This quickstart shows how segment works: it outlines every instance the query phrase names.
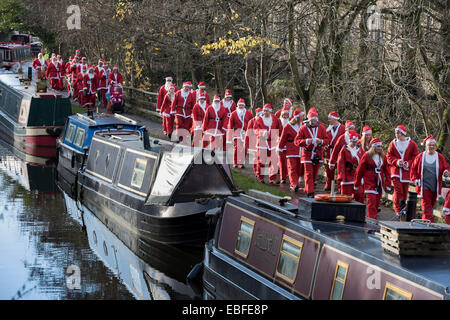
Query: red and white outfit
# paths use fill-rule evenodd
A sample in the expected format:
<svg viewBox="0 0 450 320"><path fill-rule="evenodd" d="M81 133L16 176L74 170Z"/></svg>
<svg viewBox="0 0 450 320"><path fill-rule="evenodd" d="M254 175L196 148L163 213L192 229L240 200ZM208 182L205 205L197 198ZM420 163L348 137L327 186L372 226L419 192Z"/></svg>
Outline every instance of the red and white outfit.
<svg viewBox="0 0 450 320"><path fill-rule="evenodd" d="M61 55L59 55L57 56L57 60L58 78L59 76L58 82L58 86L60 91L64 89L65 70L65 64L63 60L62 59Z"/></svg>
<svg viewBox="0 0 450 320"><path fill-rule="evenodd" d="M444 205L443 211L442 213L446 223L450 225L450 192L448 192L446 198Z"/></svg>
<svg viewBox="0 0 450 320"><path fill-rule="evenodd" d="M279 118L281 117L281 113L284 111L288 111L289 113L289 119L292 119L294 111L293 108L293 100L289 98L287 98L284 100L284 104L282 109L278 110L275 114L276 117Z"/></svg>
<svg viewBox="0 0 450 320"><path fill-rule="evenodd" d="M433 155L429 155L426 151L417 155L413 162L411 170L411 177L415 184L417 192L422 199L422 204L421 202L423 219L427 219L434 222L433 213L433 209L438 197L442 197L442 176L449 173L450 168L443 155L435 151ZM434 191L427 189L424 185L424 163L425 161L430 164L435 166L436 182L436 186ZM424 140L424 144L431 142L435 142L434 138L431 136Z"/></svg>
<svg viewBox="0 0 450 320"><path fill-rule="evenodd" d="M225 130L223 130L223 124L227 117L227 110L222 107L220 103L220 99L217 94L214 98L213 104L207 108L202 127L203 133L206 137L209 137L209 148L212 150L218 150L223 149L224 141L226 138L225 134ZM208 142L206 138L204 138L203 145L204 148L208 147Z"/></svg>
<svg viewBox="0 0 450 320"><path fill-rule="evenodd" d="M183 85L183 89L177 91L171 106L171 113L174 117L176 122L176 135L183 140L181 134L186 135L190 132L192 125L192 111L195 104L195 94L191 93L190 88L193 85L189 82L185 82ZM185 89L186 87L187 91ZM180 131L183 130L183 132Z"/></svg>
<svg viewBox="0 0 450 320"><path fill-rule="evenodd" d="M174 127L174 118L171 113L171 107L173 100L175 96L175 92L172 95L168 92L167 92L160 107L160 112L162 117L163 123L163 132L170 137L172 135ZM175 87L175 86L171 85L173 86L175 91Z"/></svg>
<svg viewBox="0 0 450 320"><path fill-rule="evenodd" d="M302 147L301 162L304 166L304 170L305 192L309 195L314 194L315 190L315 183L321 163L323 163L323 150L326 145L328 145L328 137L325 126L318 121L318 112L313 108L311 108L308 113L308 120L317 119L317 125L313 127L309 123L302 125L295 139L295 144L300 147Z"/></svg>
<svg viewBox="0 0 450 320"><path fill-rule="evenodd" d="M118 70L118 67L116 66L114 66L113 70L114 71L109 74L108 83L110 86L114 84L118 84L122 85L123 83L123 77L121 73L119 72L115 73L114 70Z"/></svg>
<svg viewBox="0 0 450 320"><path fill-rule="evenodd" d="M300 128L300 123L293 125L289 122L284 126L278 146L279 149L284 149L287 161L287 169L291 188L297 187L299 183L299 178L304 175L304 169L303 165L300 160L301 156L301 147L295 145L295 139L297 135ZM300 117L304 115L303 111L297 110L293 113L293 117Z"/></svg>
<svg viewBox="0 0 450 320"><path fill-rule="evenodd" d="M57 64L56 60L51 60L48 65L48 67L46 73L46 77L49 81L51 88L55 90L60 90L59 85L59 75L58 62Z"/></svg>
<svg viewBox="0 0 450 320"><path fill-rule="evenodd" d="M340 190L341 194L346 195L352 195L355 201L359 202L364 203L364 194L362 189L355 190L354 185L356 170L358 166L360 161L364 154L363 150L357 145L353 148L349 145L345 145L341 150L339 154L336 167L337 171L337 182L340 186ZM355 131L350 131L350 140L357 141L358 137Z"/></svg>
<svg viewBox="0 0 450 320"><path fill-rule="evenodd" d="M373 219L377 219L380 202L382 196L385 192L385 190L389 191L391 186L391 180L387 161L385 156L383 159L379 154L375 154L372 158L369 153L365 153L359 163L356 173L354 187L357 191L363 185L366 198L367 216ZM381 141L377 138L371 140L371 146L381 145Z"/></svg>
<svg viewBox="0 0 450 320"><path fill-rule="evenodd" d="M254 111L256 111L256 115L250 120L248 124L247 129L245 136L245 148L247 152L251 152L253 156L254 157L250 160L253 166L253 170L256 178L259 174L259 168L257 160L255 154L257 151L256 145L257 143L257 137L254 129L254 125L256 120L260 115L262 111L262 108L258 108Z"/></svg>
<svg viewBox="0 0 450 320"><path fill-rule="evenodd" d="M394 188L393 199L394 208L397 215L401 210L401 200L406 204L409 186L409 183L412 183L410 176L410 170L414 160L419 153L419 151L416 143L408 137L404 142L397 139L394 139L389 146L386 157L390 170ZM406 136L406 131L402 127L402 131Z"/></svg>
<svg viewBox="0 0 450 320"><path fill-rule="evenodd" d="M235 102L231 99L232 97L231 91L228 89L226 89L224 99L220 102L222 107L226 109L228 114L227 113L227 118L224 123L224 130L227 130L228 126L228 122L231 115L236 109L237 107ZM229 101L224 100L227 98L231 98L230 99Z"/></svg>
<svg viewBox="0 0 450 320"><path fill-rule="evenodd" d="M202 94L199 100L194 106L192 113L192 122L191 133L193 136L193 147L203 147L203 132L202 127L204 119L208 105L206 102L206 95Z"/></svg>
<svg viewBox="0 0 450 320"><path fill-rule="evenodd" d="M247 128L249 123L253 117L252 113L248 110L245 107L245 103L243 99L238 100L238 105L243 105L244 108L239 108L233 111L228 121L227 139L227 143L233 143L234 147L233 160L233 165L244 165L246 157L247 151L245 148L245 139Z"/></svg>
<svg viewBox="0 0 450 320"><path fill-rule="evenodd" d="M278 173L276 151L278 139L282 131L281 122L275 115L271 114L268 118L262 115L255 120L254 128L256 136L258 137L257 148L257 169L258 173L257 177L258 181L264 181L264 176L261 171L261 170L267 167L269 168L269 182L275 182L277 179ZM263 109L263 111L272 111L270 104L266 104Z"/></svg>
<svg viewBox="0 0 450 320"><path fill-rule="evenodd" d="M83 91L82 100L82 106L88 109L88 111L92 111L95 106L97 91L97 80L95 74L96 73L91 74L87 73L83 78L83 86L82 93Z"/></svg>
<svg viewBox="0 0 450 320"><path fill-rule="evenodd" d="M277 147L280 176L280 180L285 181L287 180L288 174L288 170L287 157L286 148L285 144L284 146L279 144L278 149ZM291 117L289 114L289 110L283 110L278 118L280 119L281 125L284 131L285 126L289 123ZM288 118L283 118L283 117L286 113L288 114Z"/></svg>
<svg viewBox="0 0 450 320"><path fill-rule="evenodd" d="M47 64L46 60L43 58L37 58L32 62L32 66L35 71L36 69L37 79L45 79Z"/></svg>
<svg viewBox="0 0 450 320"><path fill-rule="evenodd" d="M106 71L103 66L98 65L95 69L95 73L97 78L98 84L99 99L100 97L101 99L103 106L107 106L106 92L108 91L107 80L107 76ZM101 60L100 59L99 63L103 61Z"/></svg>
<svg viewBox="0 0 450 320"><path fill-rule="evenodd" d="M167 77L166 79L166 83L162 86L160 88L158 94L156 110L157 112L161 112L161 108L164 100L170 88L173 84L172 85L173 78L171 77ZM179 91L178 90L176 86L174 86L175 88L175 92Z"/></svg>
<svg viewBox="0 0 450 320"><path fill-rule="evenodd" d="M79 64L76 71L76 77L74 91L74 97L76 97L81 104L83 104L82 100L82 96L83 84L84 77L88 70L88 66L85 62L84 64Z"/></svg>
<svg viewBox="0 0 450 320"><path fill-rule="evenodd" d="M339 123L334 126L330 125L327 129L327 133L329 141L329 144L324 154L326 173L326 180L325 189L331 189L331 184L334 179L335 171L335 166L329 166L328 164L330 160L332 152L339 137L345 134L345 126ZM339 120L339 116L337 112L332 112L327 116L334 119Z"/></svg>
<svg viewBox="0 0 450 320"><path fill-rule="evenodd" d="M338 156L341 150L344 146L349 144L350 141L348 131L353 130L354 130L355 127L353 123L349 121L346 121L345 129L345 133L338 137L335 142L334 146L332 150L330 159L329 160L329 166L333 168L336 166Z"/></svg>
<svg viewBox="0 0 450 320"><path fill-rule="evenodd" d="M198 89L195 92L196 103L197 102L198 102L201 94L205 95L206 99L206 102L208 106L211 104L210 97L208 93L206 91L206 85L204 82L200 82L198 85Z"/></svg>

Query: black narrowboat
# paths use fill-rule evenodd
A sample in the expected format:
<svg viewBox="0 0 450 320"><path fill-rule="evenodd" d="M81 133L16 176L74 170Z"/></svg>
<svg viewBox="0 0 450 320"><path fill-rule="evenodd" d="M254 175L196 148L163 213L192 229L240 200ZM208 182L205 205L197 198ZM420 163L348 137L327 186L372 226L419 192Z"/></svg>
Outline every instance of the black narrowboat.
<svg viewBox="0 0 450 320"><path fill-rule="evenodd" d="M333 204L319 203L313 199L302 199L280 204L243 194L225 199L214 236L206 245L203 272L203 283L205 290L205 299L234 300L253 299L370 300L394 299L405 300L446 300L450 299L450 227L443 224L432 224L421 221L376 221L369 218L364 219L365 211L364 204L362 208Z"/></svg>
<svg viewBox="0 0 450 320"><path fill-rule="evenodd" d="M123 241L130 249L137 246L132 240L136 238L168 244L202 244L208 239L209 217L205 213L220 206L223 198L232 195L235 190L229 167L216 161L209 164L202 160L203 149L195 150L188 147L154 139L141 139L135 135L119 135L103 133L95 135L92 140L89 154L85 163L78 173L77 200L92 212L106 225Z"/></svg>

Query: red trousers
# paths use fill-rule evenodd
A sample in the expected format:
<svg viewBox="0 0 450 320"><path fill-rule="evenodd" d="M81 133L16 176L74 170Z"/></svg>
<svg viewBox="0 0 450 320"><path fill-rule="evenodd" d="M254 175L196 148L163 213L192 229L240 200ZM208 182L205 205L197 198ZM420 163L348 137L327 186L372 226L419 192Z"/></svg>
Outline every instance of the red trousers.
<svg viewBox="0 0 450 320"><path fill-rule="evenodd" d="M310 163L304 163L304 172L305 192L307 194L311 194L315 192L315 188L314 184L317 178L317 177L321 163L314 164Z"/></svg>
<svg viewBox="0 0 450 320"><path fill-rule="evenodd" d="M233 156L233 164L244 165L246 160L247 152L247 148L244 144L241 139L234 139L233 142L234 147Z"/></svg>
<svg viewBox="0 0 450 320"><path fill-rule="evenodd" d="M334 167L330 169L329 165L326 165L326 180L325 189L330 189L331 187L331 183L334 179L335 172L336 168ZM337 187L340 188L340 186Z"/></svg>
<svg viewBox="0 0 450 320"><path fill-rule="evenodd" d="M81 95L82 101L82 105L83 107L88 109L89 110L93 110L95 106L96 98L96 94L87 94L85 97L82 93Z"/></svg>
<svg viewBox="0 0 450 320"><path fill-rule="evenodd" d="M257 168L258 169L257 179L260 181L264 179L264 175L262 172L267 166L269 169L269 182L274 182L277 180L278 174L278 170L276 152L277 151L273 150L258 149L257 153L258 157L258 164Z"/></svg>
<svg viewBox="0 0 450 320"><path fill-rule="evenodd" d="M377 219L379 206L380 206L380 202L382 195L381 193L376 194L370 193L366 193L366 200L367 216L373 219Z"/></svg>
<svg viewBox="0 0 450 320"><path fill-rule="evenodd" d="M52 89L57 91L62 90L62 87L60 87L60 80L58 79L49 79L49 82Z"/></svg>
<svg viewBox="0 0 450 320"><path fill-rule="evenodd" d="M364 192L361 187L357 190L354 190L354 185L352 184L348 185L342 185L340 186L340 190L341 194L346 195L352 195L354 200L361 203L364 203Z"/></svg>
<svg viewBox="0 0 450 320"><path fill-rule="evenodd" d="M279 164L280 176L280 180L287 180L288 174L288 169L287 162L286 153L284 150L283 152L279 152L278 158Z"/></svg>
<svg viewBox="0 0 450 320"><path fill-rule="evenodd" d="M299 178L303 176L304 176L304 167L302 163L301 162L299 157L291 157L287 158L287 167L289 178L290 183L290 187L295 188L298 184L299 186Z"/></svg>
<svg viewBox="0 0 450 320"><path fill-rule="evenodd" d="M393 199L394 209L397 215L401 210L400 202L403 200L406 204L407 197L408 195L409 183L404 183L400 182L400 179L394 176L393 181L394 191L393 195Z"/></svg>
<svg viewBox="0 0 450 320"><path fill-rule="evenodd" d="M163 115L163 132L166 134L171 134L173 133L174 125L174 118L172 115L169 117L167 117Z"/></svg>
<svg viewBox="0 0 450 320"><path fill-rule="evenodd" d="M186 137L188 134L190 137L190 130L192 126L192 117L186 118L177 115L175 116L176 126L176 134L180 141L183 141L183 137Z"/></svg>
<svg viewBox="0 0 450 320"><path fill-rule="evenodd" d="M223 148L225 137L224 135L220 136L214 136L206 134L205 135L203 141L202 147L204 148L208 148L212 150L223 150Z"/></svg>
<svg viewBox="0 0 450 320"><path fill-rule="evenodd" d="M433 209L436 203L437 198L437 194L436 192L432 192L426 189L421 191L423 191L423 196L421 202L422 215L422 219L427 219L431 221L432 222L434 221L433 214Z"/></svg>

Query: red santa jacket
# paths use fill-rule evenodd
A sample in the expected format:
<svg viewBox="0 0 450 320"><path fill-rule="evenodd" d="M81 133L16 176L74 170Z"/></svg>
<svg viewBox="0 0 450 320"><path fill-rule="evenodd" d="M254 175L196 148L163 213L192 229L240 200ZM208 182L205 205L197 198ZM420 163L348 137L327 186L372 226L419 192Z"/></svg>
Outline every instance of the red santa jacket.
<svg viewBox="0 0 450 320"><path fill-rule="evenodd" d="M57 62L55 65L53 62L50 62L47 69L46 74L47 79L59 79L59 75L58 66Z"/></svg>
<svg viewBox="0 0 450 320"><path fill-rule="evenodd" d="M353 185L354 183L356 171L360 161L364 154L363 150L357 145L354 150L353 154L350 148L347 144L341 150L339 154L336 166L337 168L337 181L342 185Z"/></svg>
<svg viewBox="0 0 450 320"><path fill-rule="evenodd" d="M210 98L209 94L205 91L207 90L203 90L203 92L206 98L206 102L208 106L211 104ZM200 93L199 94L199 89L196 90L192 92L195 94L196 103L197 102L199 101L199 97Z"/></svg>
<svg viewBox="0 0 450 320"><path fill-rule="evenodd" d="M272 125L268 126L264 123L263 115L259 117L255 120L254 127L255 133L258 139L257 144L257 149L273 150L277 148L279 138L282 132L281 120L271 113L270 115L272 119L271 124Z"/></svg>
<svg viewBox="0 0 450 320"><path fill-rule="evenodd" d="M323 155L324 147L328 145L329 142L325 126L319 122L317 127L311 127L307 124L302 125L295 139L295 145L302 147L301 162L304 163L313 163L313 159L318 156L319 162L323 162ZM314 145L313 143L307 144L307 139L311 139L315 138L323 140L323 143L320 145Z"/></svg>
<svg viewBox="0 0 450 320"><path fill-rule="evenodd" d="M193 118L191 133L193 133L195 129L196 130L202 130L202 127L207 108L208 108L208 104L205 102L204 106L204 110L199 103L196 103L192 111L192 120Z"/></svg>
<svg viewBox="0 0 450 320"><path fill-rule="evenodd" d="M87 94L96 94L97 92L97 79L94 73L93 79L89 78L89 74L85 74L83 78L83 86L82 91L86 93Z"/></svg>
<svg viewBox="0 0 450 320"><path fill-rule="evenodd" d="M217 112L211 104L206 110L202 126L202 131L206 134L212 136L222 136L226 133L223 129L223 124L227 117L227 110L221 106Z"/></svg>
<svg viewBox="0 0 450 320"><path fill-rule="evenodd" d="M237 108L236 104L232 99L228 104L225 100L221 100L220 103L222 107L226 109L228 113L227 118L224 123L224 129L226 130L228 127L228 122L231 115L236 109Z"/></svg>
<svg viewBox="0 0 450 320"><path fill-rule="evenodd" d="M228 120L227 135L227 142L231 142L232 140L239 139L243 142L245 142L245 138L248 125L253 116L250 110L245 110L243 117L239 117L237 110L234 110Z"/></svg>
<svg viewBox="0 0 450 320"><path fill-rule="evenodd" d="M97 66L95 69L95 73L97 78L98 84L98 89L101 90L107 90L107 81L106 70L102 67Z"/></svg>
<svg viewBox="0 0 450 320"><path fill-rule="evenodd" d="M426 151L422 153L418 154L414 160L411 169L411 179L414 183L419 182L420 184L418 187L416 184L416 191L421 198L423 195L423 191L422 189L424 184L423 181L423 164ZM435 151L434 157L437 163L436 170L437 185L436 188L438 197L442 197L442 176L445 172L450 170L449 166L443 155Z"/></svg>
<svg viewBox="0 0 450 320"><path fill-rule="evenodd" d="M120 83L118 84L123 84L123 77L121 73L119 71L116 75L114 72L111 72L108 79L108 83L110 84L114 81L115 84Z"/></svg>
<svg viewBox="0 0 450 320"><path fill-rule="evenodd" d="M354 183L354 187L359 188L364 182L364 187L365 193L379 194L380 191L383 195L385 192L385 190L390 190L391 186L391 180L388 166L387 161L385 156L377 165L375 162L369 154L370 153L365 153L361 159L358 166L356 173L356 177Z"/></svg>
<svg viewBox="0 0 450 320"><path fill-rule="evenodd" d="M39 60L39 58L36 58L32 63L32 65L33 69L37 70L42 68L43 67L47 67L47 63L45 59L42 59L42 61Z"/></svg>
<svg viewBox="0 0 450 320"><path fill-rule="evenodd" d="M332 147L331 156L329 162L330 167L332 167L336 166L337 161L339 154L343 147L349 143L348 133L344 132L336 141L333 148Z"/></svg>
<svg viewBox="0 0 450 320"><path fill-rule="evenodd" d="M64 78L65 76L65 65L64 61L60 60L62 61L58 61L57 64L58 74L59 78Z"/></svg>
<svg viewBox="0 0 450 320"><path fill-rule="evenodd" d="M247 130L245 136L245 145L248 150L251 151L255 152L256 150L257 137L255 133L254 126L255 120L256 122L256 116L249 121L249 122L247 126Z"/></svg>
<svg viewBox="0 0 450 320"><path fill-rule="evenodd" d="M183 90L181 89L176 92L171 107L171 114L185 118L191 118L192 116L192 111L195 104L195 96L193 93L189 92L188 91L187 96L183 97L182 94Z"/></svg>
<svg viewBox="0 0 450 320"><path fill-rule="evenodd" d="M333 150L337 141L338 141L339 137L345 134L345 127L342 123L338 123L336 129L334 129L332 125L327 128L327 133L329 141L329 145L325 153L325 158L326 160L330 160ZM338 154L339 156L339 151Z"/></svg>
<svg viewBox="0 0 450 320"><path fill-rule="evenodd" d="M301 147L295 145L295 139L297 135L300 128L301 127L297 124L293 126L291 123L287 123L284 127L281 136L280 140L278 144L278 149L287 151L286 152L286 156L287 158L296 157L300 158L301 156Z"/></svg>
<svg viewBox="0 0 450 320"><path fill-rule="evenodd" d="M162 105L167 94L168 90L167 91L165 85L164 85L160 87L157 100L157 105L156 109L161 111ZM176 86L175 87L175 92L179 91L178 90Z"/></svg>
<svg viewBox="0 0 450 320"><path fill-rule="evenodd" d="M282 117L281 116L282 111L287 110L289 111L289 120L291 120L293 116L293 108L291 107L284 107L282 108L275 113L275 116L278 118Z"/></svg>
<svg viewBox="0 0 450 320"><path fill-rule="evenodd" d="M171 108L172 102L171 97L167 94L166 94L163 99L163 102L161 103L160 110L161 115L164 117L170 118L171 116Z"/></svg>
<svg viewBox="0 0 450 320"><path fill-rule="evenodd" d="M391 174L391 178L398 177L402 183L411 183L410 174L411 169L413 161L419 153L417 145L414 141L408 138L408 145L405 151L401 156L397 148L397 139L394 139L390 144L386 155L390 170ZM406 170L402 167L399 167L399 161L403 161L408 162L408 170Z"/></svg>

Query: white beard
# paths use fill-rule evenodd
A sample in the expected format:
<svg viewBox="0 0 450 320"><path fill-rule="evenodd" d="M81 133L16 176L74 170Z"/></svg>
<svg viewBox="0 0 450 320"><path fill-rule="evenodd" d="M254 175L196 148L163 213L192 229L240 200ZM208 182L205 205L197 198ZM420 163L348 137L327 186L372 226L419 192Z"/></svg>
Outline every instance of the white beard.
<svg viewBox="0 0 450 320"><path fill-rule="evenodd" d="M220 109L220 102L213 102L213 107L217 113Z"/></svg>
<svg viewBox="0 0 450 320"><path fill-rule="evenodd" d="M206 102L204 101L203 103L199 102L199 105L202 109L204 112L206 109Z"/></svg>
<svg viewBox="0 0 450 320"><path fill-rule="evenodd" d="M181 92L181 96L186 99L189 95L190 93L191 92L182 90Z"/></svg>
<svg viewBox="0 0 450 320"><path fill-rule="evenodd" d="M165 90L168 91L169 91L170 87L172 84L171 82L166 82L165 85Z"/></svg>
<svg viewBox="0 0 450 320"><path fill-rule="evenodd" d="M246 109L244 108L240 109L242 108L238 108L237 111L238 116L241 118L243 118L246 112Z"/></svg>
<svg viewBox="0 0 450 320"><path fill-rule="evenodd" d="M266 126L271 127L272 123L272 117L270 116L268 117L262 116L263 121Z"/></svg>
<svg viewBox="0 0 450 320"><path fill-rule="evenodd" d="M223 100L223 106L228 109L230 109L232 105L233 101L231 100L229 101Z"/></svg>
<svg viewBox="0 0 450 320"><path fill-rule="evenodd" d="M282 126L283 127L289 122L289 118L280 118Z"/></svg>
<svg viewBox="0 0 450 320"><path fill-rule="evenodd" d="M90 72L88 75L89 79L93 79L94 78L94 74L90 74Z"/></svg>

